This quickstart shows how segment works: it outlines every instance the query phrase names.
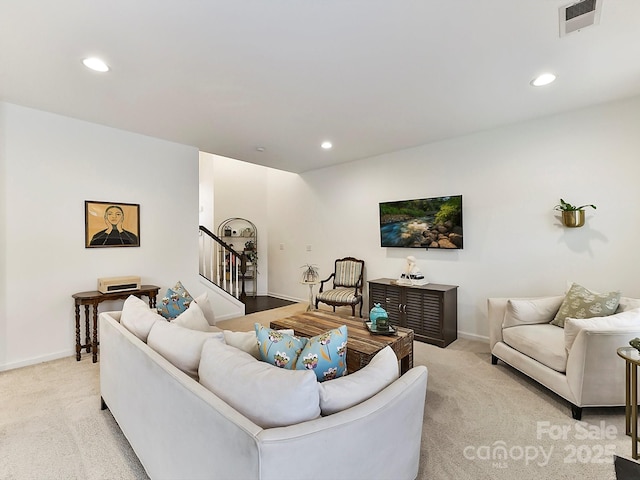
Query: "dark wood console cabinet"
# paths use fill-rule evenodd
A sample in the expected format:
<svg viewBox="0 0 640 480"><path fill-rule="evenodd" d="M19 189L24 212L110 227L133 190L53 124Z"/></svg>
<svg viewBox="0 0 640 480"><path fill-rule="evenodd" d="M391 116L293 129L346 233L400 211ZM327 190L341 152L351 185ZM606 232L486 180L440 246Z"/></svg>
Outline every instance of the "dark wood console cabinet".
<svg viewBox="0 0 640 480"><path fill-rule="evenodd" d="M379 303L386 310L391 324L413 329L415 339L442 347L446 347L457 338L457 286L436 284L429 284L422 286L404 285L396 284L396 280L384 278L369 281L369 309L373 308L375 303Z"/></svg>

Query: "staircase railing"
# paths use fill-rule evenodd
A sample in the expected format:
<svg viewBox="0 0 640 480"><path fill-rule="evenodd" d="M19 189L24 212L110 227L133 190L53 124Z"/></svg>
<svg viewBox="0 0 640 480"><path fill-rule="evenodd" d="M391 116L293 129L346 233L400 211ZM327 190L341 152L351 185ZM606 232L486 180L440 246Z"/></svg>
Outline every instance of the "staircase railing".
<svg viewBox="0 0 640 480"><path fill-rule="evenodd" d="M204 277L224 290L244 303L246 297L245 282L245 277L247 270L247 256L244 252L240 253L235 250L223 241L204 226L199 226L199 250L200 254L199 269L199 273Z"/></svg>

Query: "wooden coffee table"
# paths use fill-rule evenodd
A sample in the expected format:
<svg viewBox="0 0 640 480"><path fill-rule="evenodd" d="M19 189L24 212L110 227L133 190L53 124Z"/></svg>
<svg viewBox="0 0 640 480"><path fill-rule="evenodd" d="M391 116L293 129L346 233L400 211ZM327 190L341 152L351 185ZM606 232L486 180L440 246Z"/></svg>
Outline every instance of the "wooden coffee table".
<svg viewBox="0 0 640 480"><path fill-rule="evenodd" d="M389 344L400 361L400 370L402 375L413 367L413 341L414 335L413 330L397 326L397 335L373 335L367 329L362 318L341 316L330 312L316 311L308 311L270 322L270 329L293 329L296 336L312 337L346 324L348 331L347 354L347 371L352 372L356 371L368 364L375 354Z"/></svg>

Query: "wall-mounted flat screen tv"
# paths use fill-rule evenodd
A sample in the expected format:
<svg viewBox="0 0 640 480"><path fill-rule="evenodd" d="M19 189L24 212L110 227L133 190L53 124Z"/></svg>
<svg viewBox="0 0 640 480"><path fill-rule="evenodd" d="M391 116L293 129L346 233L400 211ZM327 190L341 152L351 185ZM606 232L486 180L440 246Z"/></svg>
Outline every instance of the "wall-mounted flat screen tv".
<svg viewBox="0 0 640 480"><path fill-rule="evenodd" d="M457 195L400 201L384 202L379 203L381 247L387 247L458 249L463 249L462 195Z"/></svg>

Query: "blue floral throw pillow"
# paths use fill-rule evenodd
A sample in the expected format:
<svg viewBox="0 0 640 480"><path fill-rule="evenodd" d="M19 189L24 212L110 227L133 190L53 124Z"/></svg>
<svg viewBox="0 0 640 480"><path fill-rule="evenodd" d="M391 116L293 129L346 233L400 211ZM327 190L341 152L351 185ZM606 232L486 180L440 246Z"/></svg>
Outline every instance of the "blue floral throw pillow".
<svg viewBox="0 0 640 480"><path fill-rule="evenodd" d="M262 360L276 366L291 370L295 370L296 360L307 342L307 338L301 338L274 330L255 323L254 328L255 328L260 356Z"/></svg>
<svg viewBox="0 0 640 480"><path fill-rule="evenodd" d="M192 296L189 293L183 286L179 280L174 287L168 289L165 295L161 300L161 304L157 307L158 313L168 320L174 319L187 310L190 304L193 300Z"/></svg>
<svg viewBox="0 0 640 480"><path fill-rule="evenodd" d="M347 326L344 325L336 329L333 329L322 334L309 339L298 357L295 369L300 370L306 369L313 370L316 375L319 382L336 378L346 374L347 332Z"/></svg>

